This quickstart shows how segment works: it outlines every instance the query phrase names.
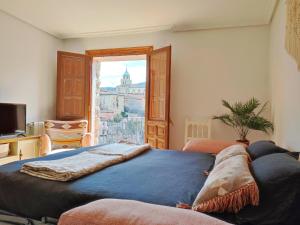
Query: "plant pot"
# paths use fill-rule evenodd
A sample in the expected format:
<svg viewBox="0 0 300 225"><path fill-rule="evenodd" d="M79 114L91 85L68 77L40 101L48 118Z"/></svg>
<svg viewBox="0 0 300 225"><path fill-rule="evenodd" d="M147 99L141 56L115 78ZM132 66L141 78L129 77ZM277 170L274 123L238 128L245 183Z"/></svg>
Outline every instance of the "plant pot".
<svg viewBox="0 0 300 225"><path fill-rule="evenodd" d="M245 145L249 146L250 142L250 141L246 139L244 140L236 140L236 142L245 144Z"/></svg>

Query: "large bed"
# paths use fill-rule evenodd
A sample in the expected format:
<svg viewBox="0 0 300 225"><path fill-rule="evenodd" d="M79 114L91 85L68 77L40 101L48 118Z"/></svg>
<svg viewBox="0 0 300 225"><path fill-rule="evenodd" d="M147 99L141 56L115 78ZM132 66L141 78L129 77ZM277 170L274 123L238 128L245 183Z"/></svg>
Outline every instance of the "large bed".
<svg viewBox="0 0 300 225"><path fill-rule="evenodd" d="M95 200L106 198L112 198L138 200L144 202L175 207L177 203L182 202L191 205L202 187L207 177L203 172L213 167L215 157L209 154L199 153L194 153L166 150L150 150L135 158L130 160L104 169L100 171L70 182L59 182L46 180L30 176L19 172L20 169L24 162L40 160L49 160L58 159L78 154L94 147L89 147L67 152L55 154L40 158L11 163L0 167L0 210L2 210L2 214L8 213L14 216L22 218L28 218L38 221L46 221L46 218L54 218L54 223L62 213L73 208ZM248 206L237 214L212 214L214 216L235 224L271 224L272 213L283 213L288 214L289 211L278 207L280 209L274 209L274 204L278 204L280 200L278 192L276 199L268 199L268 193L264 194L264 190L259 191L266 196L261 196L262 201L259 207ZM284 207L300 207L293 202L289 202L289 204L284 203ZM299 218L294 211L291 215L280 215L284 217L289 217L293 215L292 221ZM295 201L299 200L300 194L296 192ZM288 220L286 224L293 224Z"/></svg>

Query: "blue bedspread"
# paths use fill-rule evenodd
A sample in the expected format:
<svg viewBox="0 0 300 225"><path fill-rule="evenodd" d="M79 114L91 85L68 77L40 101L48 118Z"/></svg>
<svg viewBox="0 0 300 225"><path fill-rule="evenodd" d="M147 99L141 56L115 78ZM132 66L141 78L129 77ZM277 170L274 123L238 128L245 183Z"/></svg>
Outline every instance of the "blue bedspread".
<svg viewBox="0 0 300 225"><path fill-rule="evenodd" d="M145 202L170 206L174 206L179 202L183 202L188 204L192 204L196 196L206 180L206 176L202 174L204 170L208 170L214 164L214 157L208 154L173 151L151 150L131 160L112 166L100 171L71 182L58 182L45 180L20 173L19 170L24 162L39 160L50 160L62 158L77 154L93 147L75 150L70 152L60 153L41 158L16 162L6 165L0 167L0 209L5 210L26 217L37 219L45 216L57 218L65 211L95 200L105 198L114 198L138 200Z"/></svg>

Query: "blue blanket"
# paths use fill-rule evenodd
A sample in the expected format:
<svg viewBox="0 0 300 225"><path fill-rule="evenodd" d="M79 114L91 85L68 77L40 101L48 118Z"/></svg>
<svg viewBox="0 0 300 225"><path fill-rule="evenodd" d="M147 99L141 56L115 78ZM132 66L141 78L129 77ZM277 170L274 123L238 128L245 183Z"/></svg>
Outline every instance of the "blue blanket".
<svg viewBox="0 0 300 225"><path fill-rule="evenodd" d="M188 204L192 204L196 196L206 180L206 176L202 172L209 169L214 163L214 157L208 154L196 153L190 153L174 151L151 150L131 160L112 166L100 171L70 182L63 182L49 181L23 174L19 172L21 167L24 162L40 160L50 160L62 158L77 154L93 147L88 147L69 152L60 153L41 158L16 162L0 167L0 209L8 211L26 217L37 219L47 216L57 218L64 212L70 209L87 203L96 200L106 198L114 198L138 200L145 202L169 206L175 206L179 202L183 202Z"/></svg>

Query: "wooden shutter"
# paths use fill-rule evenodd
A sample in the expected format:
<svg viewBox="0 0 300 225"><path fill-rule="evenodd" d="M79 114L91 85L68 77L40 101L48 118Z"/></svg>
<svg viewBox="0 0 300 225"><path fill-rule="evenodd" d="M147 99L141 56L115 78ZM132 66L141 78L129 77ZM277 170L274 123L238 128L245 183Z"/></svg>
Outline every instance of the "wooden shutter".
<svg viewBox="0 0 300 225"><path fill-rule="evenodd" d="M170 98L170 80L171 58L171 46L155 50L150 54L148 62L149 62L149 72L147 86L147 91L146 122L145 139L152 147L162 149L169 149L169 120Z"/></svg>
<svg viewBox="0 0 300 225"><path fill-rule="evenodd" d="M59 51L57 55L57 95L56 114L56 118L60 120L68 120L89 119L90 115L90 102L91 64L92 62L91 57L85 55L73 53Z"/></svg>

